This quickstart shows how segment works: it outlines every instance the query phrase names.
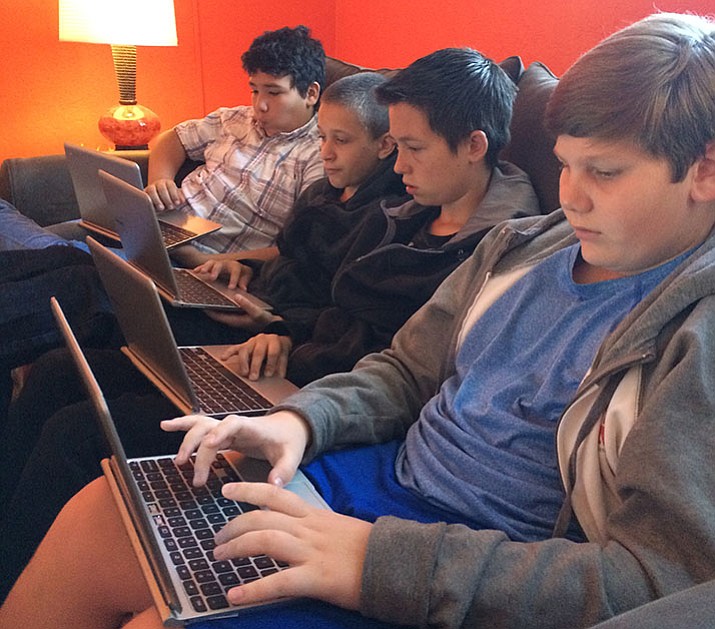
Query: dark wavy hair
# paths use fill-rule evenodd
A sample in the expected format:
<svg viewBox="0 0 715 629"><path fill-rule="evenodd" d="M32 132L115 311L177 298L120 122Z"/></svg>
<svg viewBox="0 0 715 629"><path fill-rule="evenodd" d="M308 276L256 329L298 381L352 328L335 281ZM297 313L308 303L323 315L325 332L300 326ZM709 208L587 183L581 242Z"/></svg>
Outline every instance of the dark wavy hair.
<svg viewBox="0 0 715 629"><path fill-rule="evenodd" d="M508 143L510 136L509 130L516 91L515 84L498 65L475 50L468 48L446 48L430 54L417 60L376 89L379 100L388 105L402 103L408 104L424 112L433 131L444 138L453 152L476 130L482 130L488 139L487 162L491 167L497 164L499 151Z"/></svg>
<svg viewBox="0 0 715 629"><path fill-rule="evenodd" d="M255 39L241 58L243 69L250 75L260 72L279 77L291 76L291 87L295 87L302 97L306 96L309 86L316 81L323 88L325 81L325 53L320 41L311 37L308 27L300 25L294 28L285 27L274 31L266 31Z"/></svg>

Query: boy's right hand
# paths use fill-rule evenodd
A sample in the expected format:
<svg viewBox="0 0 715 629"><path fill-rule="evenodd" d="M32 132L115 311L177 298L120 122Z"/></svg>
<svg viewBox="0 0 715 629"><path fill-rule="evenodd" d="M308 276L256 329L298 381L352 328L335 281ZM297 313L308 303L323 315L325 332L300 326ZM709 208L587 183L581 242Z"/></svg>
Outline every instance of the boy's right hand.
<svg viewBox="0 0 715 629"><path fill-rule="evenodd" d="M277 376L282 377L286 376L289 357L293 344L289 336L261 333L252 337L243 343L229 347L220 357L224 361L234 356L236 357L235 367L240 375L251 380L258 380L263 373L266 377Z"/></svg>
<svg viewBox="0 0 715 629"><path fill-rule="evenodd" d="M293 478L310 441L311 432L308 423L299 415L291 411L280 411L259 417L250 417L230 415L220 421L200 415L191 415L161 422L162 429L168 432L187 431L176 458L178 464L186 463L192 455L196 453L194 478L193 482L196 487L206 484L210 467L219 450L232 449L251 457L268 461L272 467L267 482L283 487Z"/></svg>
<svg viewBox="0 0 715 629"><path fill-rule="evenodd" d="M194 272L201 274L211 281L215 281L221 276L228 276L228 289L234 289L237 287L242 290L246 290L253 276L253 269L234 260L216 259L210 259L195 268Z"/></svg>
<svg viewBox="0 0 715 629"><path fill-rule="evenodd" d="M174 180L169 178L162 178L154 181L145 188L145 192L149 195L156 211L161 212L175 209L181 205L186 201L184 194L176 184Z"/></svg>

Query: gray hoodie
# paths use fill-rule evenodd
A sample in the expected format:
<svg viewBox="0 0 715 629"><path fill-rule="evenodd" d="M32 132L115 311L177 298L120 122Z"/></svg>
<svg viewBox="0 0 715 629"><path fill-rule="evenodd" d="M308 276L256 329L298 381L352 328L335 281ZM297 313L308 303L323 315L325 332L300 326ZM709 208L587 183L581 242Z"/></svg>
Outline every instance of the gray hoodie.
<svg viewBox="0 0 715 629"><path fill-rule="evenodd" d="M499 531L475 531L461 525L421 524L390 517L379 518L372 530L363 572L361 610L365 615L403 624L442 627L585 627L659 597L715 577L715 380L715 239L713 235L649 295L624 320L605 341L559 424L556 443L562 476L570 501L563 511L566 518L574 512L590 542L577 544L559 537L536 543L514 543ZM391 349L364 358L352 372L326 377L303 389L280 407L298 411L312 426L313 439L305 460L340 445L380 442L403 435L452 369L466 319L472 321L518 277L547 255L577 241L560 211L546 217L515 220L493 229L469 260L459 267L396 335Z"/></svg>

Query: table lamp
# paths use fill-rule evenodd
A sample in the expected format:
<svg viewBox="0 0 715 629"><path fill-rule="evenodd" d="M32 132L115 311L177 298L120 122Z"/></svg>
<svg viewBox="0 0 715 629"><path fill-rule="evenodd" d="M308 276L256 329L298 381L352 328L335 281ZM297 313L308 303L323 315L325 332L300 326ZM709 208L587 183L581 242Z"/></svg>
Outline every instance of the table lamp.
<svg viewBox="0 0 715 629"><path fill-rule="evenodd" d="M119 104L111 108L99 119L98 126L103 136L114 143L117 150L125 149L148 148L148 142L161 130L158 115L136 102L136 45L165 46L177 46L177 40L173 0L123 0L119 2L107 0L59 0L59 40L65 41L110 44L119 90Z"/></svg>

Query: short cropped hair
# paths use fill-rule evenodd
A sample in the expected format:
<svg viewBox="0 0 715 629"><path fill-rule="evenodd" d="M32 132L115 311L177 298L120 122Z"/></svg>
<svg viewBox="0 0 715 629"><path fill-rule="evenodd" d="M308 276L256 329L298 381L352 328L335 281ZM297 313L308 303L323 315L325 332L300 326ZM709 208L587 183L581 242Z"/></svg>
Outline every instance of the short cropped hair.
<svg viewBox="0 0 715 629"><path fill-rule="evenodd" d="M279 77L291 76L291 87L295 87L301 96L305 97L311 84L317 82L323 88L325 81L325 53L320 41L311 37L308 27L300 25L294 28L285 27L274 31L266 31L255 39L241 58L243 68L250 76L260 72Z"/></svg>
<svg viewBox="0 0 715 629"><path fill-rule="evenodd" d="M415 61L377 89L378 98L388 105L406 103L424 112L433 131L445 139L452 152L477 129L483 131L488 139L487 162L492 167L497 164L499 151L508 143L510 136L509 128L516 91L516 86L506 74L496 63L470 48L447 48L432 53Z"/></svg>
<svg viewBox="0 0 715 629"><path fill-rule="evenodd" d="M546 125L554 134L607 140L630 140L651 156L668 160L673 182L682 181L691 165L705 154L707 144L715 139L715 22L693 15L661 13L649 16L615 33L579 58L563 76L554 91L546 110Z"/></svg>
<svg viewBox="0 0 715 629"><path fill-rule="evenodd" d="M389 118L387 106L378 101L374 88L386 82L386 77L376 72L362 72L357 74L344 77L332 83L324 92L322 98L322 103L332 103L342 106L356 114L361 124L374 140L389 132Z"/></svg>

